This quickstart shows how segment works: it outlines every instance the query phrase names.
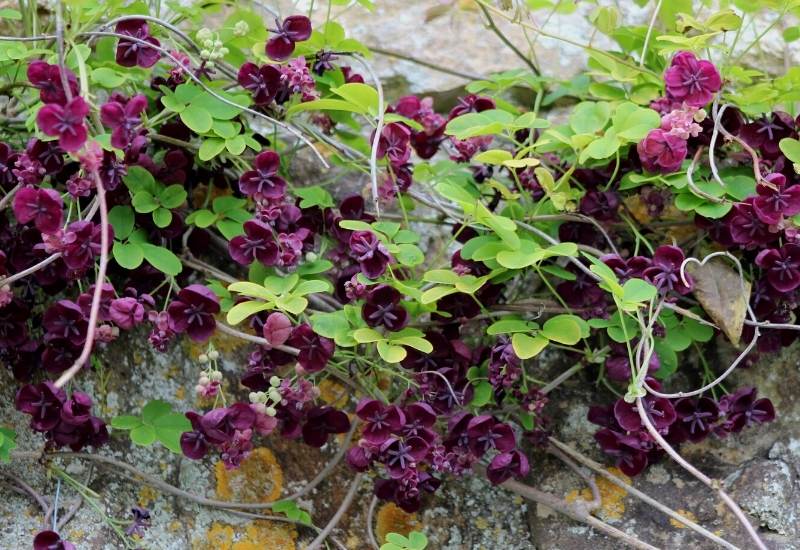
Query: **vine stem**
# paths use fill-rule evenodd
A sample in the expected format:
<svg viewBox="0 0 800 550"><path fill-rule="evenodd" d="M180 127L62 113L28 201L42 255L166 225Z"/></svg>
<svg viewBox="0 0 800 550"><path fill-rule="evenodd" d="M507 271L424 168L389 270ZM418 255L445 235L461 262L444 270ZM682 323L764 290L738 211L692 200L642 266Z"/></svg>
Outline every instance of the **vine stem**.
<svg viewBox="0 0 800 550"><path fill-rule="evenodd" d="M536 76L540 76L540 71L533 62L518 49L505 35L496 25L489 12L483 4L479 2L478 5L482 11L487 20L488 27L513 53L527 65Z"/></svg>
<svg viewBox="0 0 800 550"><path fill-rule="evenodd" d="M342 502L334 515L328 523L307 548L306 550L319 550L325 540L331 533L338 524L352 503L357 493L363 474L357 474L352 481L349 489Z"/></svg>
<svg viewBox="0 0 800 550"><path fill-rule="evenodd" d="M13 198L16 192L23 186L19 183L13 187L0 201L0 211L6 208L8 204Z"/></svg>
<svg viewBox="0 0 800 550"><path fill-rule="evenodd" d="M461 78L469 81L482 80L484 77L477 75L465 73L437 65L433 63L425 61L403 53L385 49L375 46L368 45L367 48L372 52L379 55L398 59L416 64L429 69Z"/></svg>
<svg viewBox="0 0 800 550"><path fill-rule="evenodd" d="M108 265L109 239L109 230L110 226L104 186L97 170L93 167L91 174L95 182L97 196L100 213L101 239L100 261L92 299L86 338L80 355L69 369L64 372L54 383L57 388L61 388L68 383L83 366L89 357L94 342L104 282Z"/></svg>
<svg viewBox="0 0 800 550"><path fill-rule="evenodd" d="M269 348L276 349L295 356L299 356L300 349L284 345L271 345L266 339L240 331L226 324L217 321L216 328L220 331L229 335L264 346Z"/></svg>
<svg viewBox="0 0 800 550"><path fill-rule="evenodd" d="M642 52L639 64L639 67L644 67L647 52L653 29L655 25L656 20L661 9L663 0L658 0L650 20L645 38L643 45Z"/></svg>
<svg viewBox="0 0 800 550"><path fill-rule="evenodd" d="M385 105L384 94L382 84L376 73L367 61L361 56L357 54L350 54L357 59L369 74L376 87L378 96L378 104L377 123L372 143L369 161L370 161L371 192L376 215L380 217L380 204L378 186L378 175L377 156L379 144L382 137L382 132L384 127Z"/></svg>
<svg viewBox="0 0 800 550"><path fill-rule="evenodd" d="M374 516L378 501L378 497L373 496L368 510L367 519L367 532L370 543L374 550L379 550L379 544L375 536L373 524L374 522Z"/></svg>
<svg viewBox="0 0 800 550"><path fill-rule="evenodd" d="M739 548L671 509L613 474L594 461L580 453L570 446L550 436L549 442L566 454L607 479L633 496L688 527L699 534L730 550L739 550Z"/></svg>

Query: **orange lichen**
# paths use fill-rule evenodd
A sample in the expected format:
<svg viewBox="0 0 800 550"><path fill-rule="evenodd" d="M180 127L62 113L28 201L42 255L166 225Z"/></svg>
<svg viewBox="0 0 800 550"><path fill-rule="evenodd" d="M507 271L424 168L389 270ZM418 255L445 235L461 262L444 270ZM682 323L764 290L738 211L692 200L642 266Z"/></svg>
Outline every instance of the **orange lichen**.
<svg viewBox="0 0 800 550"><path fill-rule="evenodd" d="M215 464L216 489L217 496L223 500L257 503L274 501L279 498L283 485L283 472L272 451L266 448L260 447L253 450L249 456L243 461L240 467L232 470L226 469L224 463L220 461Z"/></svg>
<svg viewBox="0 0 800 550"><path fill-rule="evenodd" d="M595 481L599 490L601 499L601 505L598 511L605 519L610 520L621 519L625 511L625 505L624 500L627 494L625 490L603 477L596 476ZM564 498L569 502L573 502L579 498L586 501L591 501L593 498L591 489L585 488L581 490L572 490ZM610 467L608 471L628 484L631 484L631 479L616 468Z"/></svg>
<svg viewBox="0 0 800 550"><path fill-rule="evenodd" d="M348 391L343 385L328 378L319 383L320 397L325 403L339 408L345 405L349 397Z"/></svg>
<svg viewBox="0 0 800 550"><path fill-rule="evenodd" d="M295 550L296 546L297 531L292 525L280 523L258 520L243 526L235 526L215 521L205 534L204 539L194 539L192 543L192 550Z"/></svg>
<svg viewBox="0 0 800 550"><path fill-rule="evenodd" d="M394 503L387 503L380 507L376 515L376 521L375 532L377 537L380 542L385 542L385 538L388 533L397 533L405 536L420 526L416 514L407 513L401 509Z"/></svg>
<svg viewBox="0 0 800 550"><path fill-rule="evenodd" d="M138 492L138 504L142 507L147 508L154 502L158 495L158 494L154 489L149 486L144 485L146 486L142 486Z"/></svg>
<svg viewBox="0 0 800 550"><path fill-rule="evenodd" d="M680 509L676 510L677 514L693 522L697 522L697 517L691 511ZM687 528L686 524L683 523L673 518L670 518L669 521L671 525L677 528L682 529Z"/></svg>

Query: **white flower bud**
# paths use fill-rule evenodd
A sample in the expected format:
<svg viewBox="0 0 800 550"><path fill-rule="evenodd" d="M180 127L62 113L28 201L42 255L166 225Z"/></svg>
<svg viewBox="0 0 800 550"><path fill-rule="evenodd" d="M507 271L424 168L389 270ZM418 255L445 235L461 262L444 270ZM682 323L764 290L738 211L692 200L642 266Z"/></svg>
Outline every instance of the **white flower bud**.
<svg viewBox="0 0 800 550"><path fill-rule="evenodd" d="M201 50L200 54L202 58L206 59L210 57L211 53L208 49L205 49Z"/></svg>
<svg viewBox="0 0 800 550"><path fill-rule="evenodd" d="M215 361L218 360L220 355L218 351L217 350L213 350L208 353L209 360Z"/></svg>
<svg viewBox="0 0 800 550"><path fill-rule="evenodd" d="M277 412L275 408L271 406L267 407L266 408L265 414L272 417L276 416Z"/></svg>
<svg viewBox="0 0 800 550"><path fill-rule="evenodd" d="M209 377L205 375L203 375L199 378L198 383L198 385L204 387L209 385L211 381Z"/></svg>
<svg viewBox="0 0 800 550"><path fill-rule="evenodd" d="M276 376L272 376L269 381L270 385L273 387L277 387L281 384L281 380L280 378Z"/></svg>
<svg viewBox="0 0 800 550"><path fill-rule="evenodd" d="M234 27L234 35L239 36L243 36L247 34L250 30L249 25L246 21L238 21Z"/></svg>
<svg viewBox="0 0 800 550"><path fill-rule="evenodd" d="M204 353L199 355L198 360L201 364L204 364L209 362L209 356Z"/></svg>
<svg viewBox="0 0 800 550"><path fill-rule="evenodd" d="M213 371L209 373L209 377L210 377L212 381L219 382L221 381L223 377L221 372L219 371Z"/></svg>
<svg viewBox="0 0 800 550"><path fill-rule="evenodd" d="M274 402L278 402L283 398L278 390L274 388L270 388L269 391L268 395L270 400Z"/></svg>
<svg viewBox="0 0 800 550"><path fill-rule="evenodd" d="M204 27L199 30L198 31L196 36L198 41L199 41L203 42L211 39L213 35L212 36L212 31L209 29Z"/></svg>
<svg viewBox="0 0 800 550"><path fill-rule="evenodd" d="M257 403L258 401L258 394L255 392L250 392L248 396L250 402L253 403Z"/></svg>

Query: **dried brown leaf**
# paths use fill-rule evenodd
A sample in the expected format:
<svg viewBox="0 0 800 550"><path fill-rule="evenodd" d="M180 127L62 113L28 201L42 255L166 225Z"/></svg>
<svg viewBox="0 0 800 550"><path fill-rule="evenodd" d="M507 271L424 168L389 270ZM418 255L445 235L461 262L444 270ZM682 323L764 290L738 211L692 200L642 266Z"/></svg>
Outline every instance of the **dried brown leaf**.
<svg viewBox="0 0 800 550"><path fill-rule="evenodd" d="M734 345L739 344L747 310L747 305L751 290L751 285L747 280L743 281L738 272L724 260L720 258L713 258L702 264L688 264L686 269L694 280L694 286L693 293L703 308Z"/></svg>
<svg viewBox="0 0 800 550"><path fill-rule="evenodd" d="M452 10L453 6L452 2L447 4L442 4L436 5L430 8L425 11L425 23L429 22L439 18L445 15Z"/></svg>

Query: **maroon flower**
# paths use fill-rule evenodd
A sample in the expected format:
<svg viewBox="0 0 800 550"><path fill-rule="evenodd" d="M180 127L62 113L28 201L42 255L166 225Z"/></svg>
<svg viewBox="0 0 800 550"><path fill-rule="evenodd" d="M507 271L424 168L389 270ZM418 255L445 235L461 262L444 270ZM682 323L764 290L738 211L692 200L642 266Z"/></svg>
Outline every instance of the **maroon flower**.
<svg viewBox="0 0 800 550"><path fill-rule="evenodd" d="M657 248L653 256L651 267L644 270L643 275L648 280L663 294L673 291L683 294L690 292L693 282L689 275L685 274L686 281L688 282L688 287L682 280L680 274L680 269L685 257L682 250L675 246L667 245L663 245Z"/></svg>
<svg viewBox="0 0 800 550"><path fill-rule="evenodd" d="M476 113L497 108L493 98L471 94L467 96L459 98L457 105L452 108L449 114L449 119L451 120L456 117L460 116L467 113Z"/></svg>
<svg viewBox="0 0 800 550"><path fill-rule="evenodd" d="M664 431L675 422L677 416L674 407L668 399L649 396L642 400L645 412L652 423L658 431ZM614 416L620 427L629 432L635 432L639 430L643 427L637 405L620 399L614 404Z"/></svg>
<svg viewBox="0 0 800 550"><path fill-rule="evenodd" d="M33 550L75 550L75 546L71 543L60 538L59 534L53 531L48 530L39 532L34 539L33 544Z"/></svg>
<svg viewBox="0 0 800 550"><path fill-rule="evenodd" d="M493 459L487 468L486 474L490 482L494 485L500 484L512 477L523 477L527 475L530 469L528 459L523 453L516 449L499 454Z"/></svg>
<svg viewBox="0 0 800 550"><path fill-rule="evenodd" d="M489 415L480 415L471 419L467 426L467 434L469 438L469 446L473 453L478 456L483 456L487 451L494 450L501 452L507 452L513 450L516 446L516 440L513 431L509 425L497 421Z"/></svg>
<svg viewBox="0 0 800 550"><path fill-rule="evenodd" d="M782 111L776 111L743 126L739 136L752 147L757 149L767 158L772 159L779 158L782 154L779 147L779 143L782 139L790 137L797 137L795 120L790 114Z"/></svg>
<svg viewBox="0 0 800 550"><path fill-rule="evenodd" d="M14 297L11 301L0 308L0 348L16 348L21 345L26 341L28 332L27 327L27 321L30 315L30 311L23 301Z"/></svg>
<svg viewBox="0 0 800 550"><path fill-rule="evenodd" d="M148 102L147 97L141 94L137 94L125 104L115 101L109 101L102 106L100 111L102 124L112 129L111 141L111 145L119 149L126 149L130 144L135 134L135 131L141 122L141 115L147 108Z"/></svg>
<svg viewBox="0 0 800 550"><path fill-rule="evenodd" d="M40 60L36 60L30 63L27 72L28 79L32 86L40 90L40 98L42 102L63 105L67 103L67 95L63 87L63 83L58 65L52 65ZM73 97L78 95L79 88L75 74L68 69L64 68L71 94Z"/></svg>
<svg viewBox="0 0 800 550"><path fill-rule="evenodd" d="M87 422L91 418L92 400L90 396L80 391L74 391L70 398L64 401L61 412L61 420L68 424L79 426Z"/></svg>
<svg viewBox="0 0 800 550"><path fill-rule="evenodd" d="M606 265L612 269L619 279L622 284L632 278L643 278L645 270L652 265L651 259L641 256L636 256L626 259L614 254L609 254L600 258Z"/></svg>
<svg viewBox="0 0 800 550"><path fill-rule="evenodd" d="M276 238L271 227L260 220L254 219L244 223L244 235L238 235L229 241L229 253L233 260L242 265L248 265L257 260L267 266L277 265L280 250Z"/></svg>
<svg viewBox="0 0 800 550"><path fill-rule="evenodd" d="M120 39L117 46L116 55L116 62L120 65L126 67L131 67L138 66L143 68L147 68L151 67L157 63L160 57L160 52L139 42L125 39ZM127 35L160 48L160 42L150 35L148 25L144 20L138 19L133 19L120 22L116 25L115 32L120 34Z"/></svg>
<svg viewBox="0 0 800 550"><path fill-rule="evenodd" d="M312 29L311 22L308 17L301 15L293 15L285 19L282 23L276 19L276 23L278 28L272 31L273 35L266 44L266 54L272 59L276 61L282 61L288 59L294 51L296 42L305 41L311 36Z"/></svg>
<svg viewBox="0 0 800 550"><path fill-rule="evenodd" d="M358 262L362 271L367 278L374 279L380 277L386 270L387 266L393 259L384 245L372 231L355 231L351 234L349 242L351 253Z"/></svg>
<svg viewBox="0 0 800 550"><path fill-rule="evenodd" d="M378 145L377 154L378 158L388 157L389 161L393 164L401 165L409 160L411 151L410 144L410 131L406 125L399 123L389 123L382 130Z"/></svg>
<svg viewBox="0 0 800 550"><path fill-rule="evenodd" d="M37 188L28 186L19 190L14 197L13 210L18 222L24 224L33 221L37 229L45 234L52 234L57 232L61 227L63 215L63 202L58 192L52 189Z"/></svg>
<svg viewBox="0 0 800 550"><path fill-rule="evenodd" d="M81 270L85 268L99 256L101 251L101 225L85 220L71 223L66 229L62 240L63 244L63 252L62 256L65 264L72 270ZM109 242L113 241L113 227L109 226Z"/></svg>
<svg viewBox="0 0 800 550"><path fill-rule="evenodd" d="M255 63L247 62L240 67L237 77L238 84L252 93L255 105L266 105L273 101L281 86L281 71L276 67L272 65L265 65L259 68Z"/></svg>
<svg viewBox="0 0 800 550"><path fill-rule="evenodd" d="M800 185L793 185L786 188L786 177L780 173L773 173L766 176L763 182L759 182L756 188L757 194L753 201L753 209L760 220L769 225L775 225L781 222L784 216L793 216L800 213Z"/></svg>
<svg viewBox="0 0 800 550"><path fill-rule="evenodd" d="M298 366L307 373L312 373L320 371L324 369L334 352L335 346L334 342L328 338L317 335L307 323L303 323L295 327L286 343L300 350L298 357Z"/></svg>
<svg viewBox="0 0 800 550"><path fill-rule="evenodd" d="M637 475L643 471L647 466L649 461L648 456L648 449L638 437L634 435L623 435L608 428L604 428L596 433L594 437L603 451L608 454L617 458L616 466L625 474L632 477Z"/></svg>
<svg viewBox="0 0 800 550"><path fill-rule="evenodd" d="M381 455L385 457L384 459L387 470L391 477L397 479L401 478L409 472L416 469L419 462L423 460L428 452L429 447L426 441L419 437L400 438L392 437L384 442L380 448Z"/></svg>
<svg viewBox="0 0 800 550"><path fill-rule="evenodd" d="M292 331L292 322L287 316L280 312L272 312L267 318L262 328L263 336L271 346L279 346L284 344L288 339Z"/></svg>
<svg viewBox="0 0 800 550"><path fill-rule="evenodd" d="M110 303L109 312L110 320L122 329L129 330L133 328L144 320L145 314L144 306L134 298L130 297L122 297L124 298L115 299Z"/></svg>
<svg viewBox="0 0 800 550"><path fill-rule="evenodd" d="M650 172L670 173L679 170L687 154L687 142L679 137L668 133L660 129L655 129L650 131L644 139L637 144L637 152L644 168Z"/></svg>
<svg viewBox="0 0 800 550"><path fill-rule="evenodd" d="M5 188L12 186L16 180L13 169L19 156L18 154L14 152L8 144L0 142L0 187Z"/></svg>
<svg viewBox="0 0 800 550"><path fill-rule="evenodd" d="M597 220L602 221L613 221L617 220L617 210L620 204L619 196L616 192L610 191L588 191L580 201L579 208L580 212Z"/></svg>
<svg viewBox="0 0 800 550"><path fill-rule="evenodd" d="M239 181L239 188L243 194L271 199L279 199L283 197L286 185L285 180L278 175L280 164L280 159L277 153L270 151L265 151L256 156L254 166L255 169L243 173Z"/></svg>
<svg viewBox="0 0 800 550"><path fill-rule="evenodd" d="M350 428L350 420L346 414L329 406L313 407L308 413L304 424L302 428L302 434L304 442L309 445L315 447L323 447L327 442L329 435L347 432Z"/></svg>
<svg viewBox="0 0 800 550"><path fill-rule="evenodd" d="M707 397L702 397L698 399L685 398L679 399L674 406L679 422L676 424L685 435L687 439L693 442L698 442L704 439L711 431L712 426L717 420L719 416L719 408L714 400Z"/></svg>
<svg viewBox="0 0 800 550"><path fill-rule="evenodd" d="M762 423L771 422L775 417L775 411L772 402L767 398L757 399L757 389L753 387L739 389L735 393L726 395L721 399L720 407L727 415L728 430L732 432L738 432L751 423Z"/></svg>
<svg viewBox="0 0 800 550"><path fill-rule="evenodd" d="M679 102L683 102L690 106L699 108L704 106L712 100L713 94L719 91L722 85L721 77L715 66L710 61L697 59L693 53L686 51L679 52L673 57L671 65L665 73L664 78L668 95L672 99Z"/></svg>
<svg viewBox="0 0 800 550"><path fill-rule="evenodd" d="M194 412L190 411L185 413L186 418L190 420L193 430L189 432L182 433L180 440L180 444L182 452L187 458L194 460L202 459L207 453L209 449L209 442L205 435L200 422L201 416Z"/></svg>
<svg viewBox="0 0 800 550"><path fill-rule="evenodd" d="M403 328L406 324L408 320L408 315L406 309L398 305L402 297L398 291L389 285L382 284L374 287L370 290L366 297L366 302L363 307L362 311L362 315L367 324L372 327L382 326L391 331L397 331Z"/></svg>
<svg viewBox="0 0 800 550"><path fill-rule="evenodd" d="M84 120L89 111L89 105L78 95L71 101L62 106L55 103L44 105L37 114L37 123L39 127L46 135L59 137L59 144L64 151L73 152L78 151L84 144L88 135Z"/></svg>
<svg viewBox="0 0 800 550"><path fill-rule="evenodd" d="M796 244L787 244L782 247L777 249L767 249L763 250L756 256L755 263L765 271L767 280L772 287L779 292L785 293L790 292L800 286L800 245Z"/></svg>
<svg viewBox="0 0 800 550"><path fill-rule="evenodd" d="M396 433L402 428L406 421L403 411L395 405L391 405L387 406L375 399L363 398L359 403L355 411L357 416L364 421L365 425L363 436L365 440L372 444L379 445L383 444L389 437L392 433Z"/></svg>
<svg viewBox="0 0 800 550"><path fill-rule="evenodd" d="M69 300L59 300L48 308L43 315L42 320L42 325L46 331L45 340L48 341L58 339L69 340L73 345L78 346L84 343L88 326L88 322L83 311L78 304Z"/></svg>
<svg viewBox="0 0 800 550"><path fill-rule="evenodd" d="M170 329L177 333L185 332L192 340L200 342L206 341L214 332L216 325L215 316L220 310L219 300L213 292L203 285L193 284L183 289L178 293L178 297L168 307L169 325Z"/></svg>
<svg viewBox="0 0 800 550"><path fill-rule="evenodd" d="M769 231L769 226L760 219L755 210L753 205L755 197L749 197L742 202L735 204L729 216L728 225L732 240L736 243L744 246L747 248L754 248L772 242L777 236Z"/></svg>
<svg viewBox="0 0 800 550"><path fill-rule="evenodd" d="M106 191L113 191L122 183L122 179L127 173L127 168L125 163L118 160L115 152L111 151L103 151L103 158L102 163L99 169L99 175Z"/></svg>
<svg viewBox="0 0 800 550"><path fill-rule="evenodd" d="M31 416L31 428L36 431L43 432L53 429L60 422L62 405L66 398L64 390L57 388L50 380L36 385L30 384L22 387L17 393L15 399L15 409Z"/></svg>

